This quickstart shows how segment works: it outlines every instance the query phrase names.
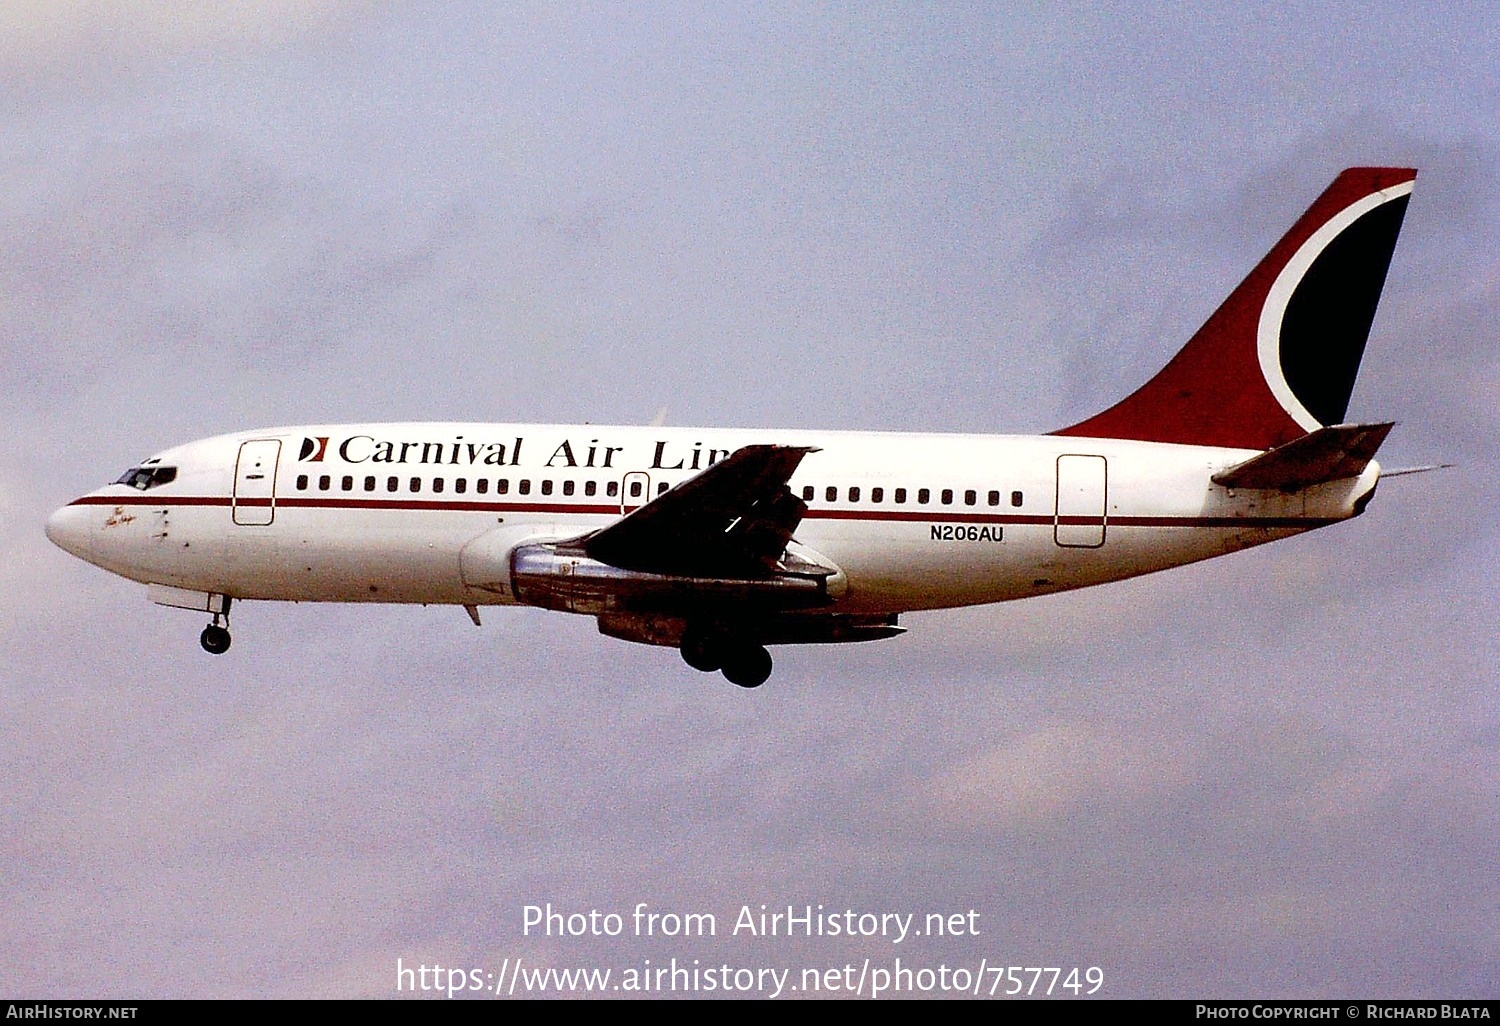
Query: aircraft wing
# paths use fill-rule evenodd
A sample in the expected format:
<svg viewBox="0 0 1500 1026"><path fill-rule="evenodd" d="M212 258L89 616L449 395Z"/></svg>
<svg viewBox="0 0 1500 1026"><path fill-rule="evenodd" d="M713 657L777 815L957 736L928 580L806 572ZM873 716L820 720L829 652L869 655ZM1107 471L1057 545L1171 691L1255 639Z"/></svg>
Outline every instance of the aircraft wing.
<svg viewBox="0 0 1500 1026"><path fill-rule="evenodd" d="M793 533L808 509L804 502L792 494L786 485L805 455L818 450L807 446L749 445L610 524L573 542L592 558L620 568L651 573L706 577L764 578L773 575Z"/></svg>

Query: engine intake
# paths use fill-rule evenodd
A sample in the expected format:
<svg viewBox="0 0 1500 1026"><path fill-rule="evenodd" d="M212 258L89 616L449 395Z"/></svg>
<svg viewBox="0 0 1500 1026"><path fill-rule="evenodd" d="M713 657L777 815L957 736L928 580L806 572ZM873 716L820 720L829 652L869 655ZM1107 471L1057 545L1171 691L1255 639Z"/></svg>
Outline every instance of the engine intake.
<svg viewBox="0 0 1500 1026"><path fill-rule="evenodd" d="M751 606L766 609L799 609L829 606L838 600L848 587L844 572L811 550L792 542L774 572L763 578L729 578L660 574L625 569L590 558L579 549L548 542L518 545L511 553L511 584L516 600L529 605L596 616L624 612L700 610L709 605Z"/></svg>

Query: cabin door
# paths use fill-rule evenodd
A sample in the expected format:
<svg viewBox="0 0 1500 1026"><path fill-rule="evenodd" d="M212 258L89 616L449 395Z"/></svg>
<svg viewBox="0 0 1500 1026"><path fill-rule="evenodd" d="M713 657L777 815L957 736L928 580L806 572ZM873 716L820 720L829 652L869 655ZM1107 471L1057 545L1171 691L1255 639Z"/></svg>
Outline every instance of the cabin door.
<svg viewBox="0 0 1500 1026"><path fill-rule="evenodd" d="M281 444L278 439L262 439L242 442L236 463L232 504L233 523L241 525L268 525L273 522L275 510L275 482Z"/></svg>
<svg viewBox="0 0 1500 1026"><path fill-rule="evenodd" d="M1098 548L1104 546L1107 522L1107 461L1102 455L1059 455L1056 464L1057 476L1054 536L1057 546Z"/></svg>

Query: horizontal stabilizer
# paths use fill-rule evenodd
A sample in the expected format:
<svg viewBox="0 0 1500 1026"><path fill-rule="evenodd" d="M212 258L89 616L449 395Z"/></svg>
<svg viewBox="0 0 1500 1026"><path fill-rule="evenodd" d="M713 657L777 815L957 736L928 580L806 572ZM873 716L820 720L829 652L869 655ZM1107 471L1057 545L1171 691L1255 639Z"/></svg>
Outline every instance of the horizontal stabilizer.
<svg viewBox="0 0 1500 1026"><path fill-rule="evenodd" d="M1217 474L1212 479L1215 483L1232 488L1277 489L1289 492L1301 490L1324 482L1357 476L1364 470L1394 425L1390 422L1364 425L1337 425L1321 428Z"/></svg>

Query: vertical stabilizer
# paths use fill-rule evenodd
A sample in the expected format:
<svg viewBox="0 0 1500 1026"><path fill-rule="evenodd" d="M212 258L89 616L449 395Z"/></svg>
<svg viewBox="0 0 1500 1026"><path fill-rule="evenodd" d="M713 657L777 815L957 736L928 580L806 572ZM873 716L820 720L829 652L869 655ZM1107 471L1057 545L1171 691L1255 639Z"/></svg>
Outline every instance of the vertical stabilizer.
<svg viewBox="0 0 1500 1026"><path fill-rule="evenodd" d="M1164 369L1134 393L1106 411L1054 434L1246 448L1270 449L1343 420L1416 174L1405 168L1353 168L1343 171Z"/></svg>

